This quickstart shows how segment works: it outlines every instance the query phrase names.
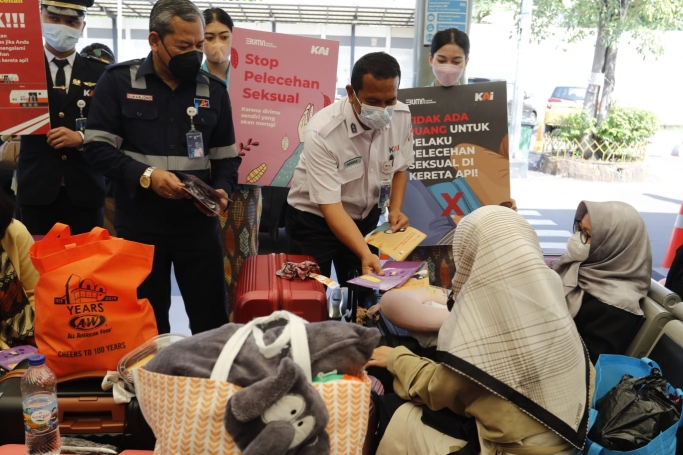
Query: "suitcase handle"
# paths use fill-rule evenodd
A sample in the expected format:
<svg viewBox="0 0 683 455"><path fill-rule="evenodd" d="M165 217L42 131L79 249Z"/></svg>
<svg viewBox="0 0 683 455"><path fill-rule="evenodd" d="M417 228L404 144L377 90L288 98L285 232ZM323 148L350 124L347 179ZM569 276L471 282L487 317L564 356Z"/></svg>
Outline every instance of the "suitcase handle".
<svg viewBox="0 0 683 455"><path fill-rule="evenodd" d="M126 404L117 404L112 397L83 396L76 398L60 398L58 404L60 433L65 434L120 433L124 433Z"/></svg>

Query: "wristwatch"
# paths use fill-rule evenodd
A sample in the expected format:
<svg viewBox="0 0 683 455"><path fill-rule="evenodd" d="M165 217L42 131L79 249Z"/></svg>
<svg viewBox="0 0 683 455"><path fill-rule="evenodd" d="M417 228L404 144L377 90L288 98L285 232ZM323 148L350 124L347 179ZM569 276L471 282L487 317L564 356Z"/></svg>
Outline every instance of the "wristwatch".
<svg viewBox="0 0 683 455"><path fill-rule="evenodd" d="M154 167L148 167L140 178L140 184L144 189L148 189L151 185L151 177L152 173L157 169Z"/></svg>

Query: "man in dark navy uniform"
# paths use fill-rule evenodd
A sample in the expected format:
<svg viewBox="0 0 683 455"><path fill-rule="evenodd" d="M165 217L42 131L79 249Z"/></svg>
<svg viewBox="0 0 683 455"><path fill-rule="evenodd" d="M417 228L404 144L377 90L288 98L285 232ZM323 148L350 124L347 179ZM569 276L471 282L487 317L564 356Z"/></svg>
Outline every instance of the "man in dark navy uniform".
<svg viewBox="0 0 683 455"><path fill-rule="evenodd" d="M93 0L65 0L61 1L43 0L41 12L45 42L45 50L51 130L45 135L22 136L17 173L18 183L17 196L22 220L32 234L45 234L57 221L70 225L72 234L83 233L103 224L104 180L102 174L95 171L83 158L84 127L96 85L106 66L104 62L81 57L74 49L85 26L86 7L93 6Z"/></svg>
<svg viewBox="0 0 683 455"><path fill-rule="evenodd" d="M235 188L241 159L236 152L231 107L224 82L200 70L203 44L203 17L195 5L187 0L158 0L151 12L149 41L152 52L145 58L110 66L100 80L88 121L85 149L88 162L115 182L116 212L115 228L121 237L155 246L153 271L138 290L139 297L149 299L154 307L159 333L170 332L168 315L171 299L170 272L173 265L193 334L215 328L227 322L225 284L217 215L191 199L177 171L195 176L216 189L220 196L216 201L222 211L227 208L228 196ZM195 153L200 147L204 153Z"/></svg>

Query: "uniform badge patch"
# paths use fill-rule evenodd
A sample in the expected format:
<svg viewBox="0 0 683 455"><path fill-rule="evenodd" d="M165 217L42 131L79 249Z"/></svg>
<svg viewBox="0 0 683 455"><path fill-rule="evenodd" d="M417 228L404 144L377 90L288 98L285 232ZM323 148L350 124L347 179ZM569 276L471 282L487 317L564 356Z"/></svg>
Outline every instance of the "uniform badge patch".
<svg viewBox="0 0 683 455"><path fill-rule="evenodd" d="M210 106L209 100L207 99L195 98L194 100L194 104L196 108L209 108Z"/></svg>
<svg viewBox="0 0 683 455"><path fill-rule="evenodd" d="M358 165L362 163L362 157L359 156L348 160L344 163L344 169L347 169L354 166Z"/></svg>
<svg viewBox="0 0 683 455"><path fill-rule="evenodd" d="M153 101L153 95L142 94L128 93L126 95L126 99L132 100L149 101L149 102Z"/></svg>
<svg viewBox="0 0 683 455"><path fill-rule="evenodd" d="M356 133L357 132L357 128L355 124L356 123L351 123L351 129L352 133Z"/></svg>

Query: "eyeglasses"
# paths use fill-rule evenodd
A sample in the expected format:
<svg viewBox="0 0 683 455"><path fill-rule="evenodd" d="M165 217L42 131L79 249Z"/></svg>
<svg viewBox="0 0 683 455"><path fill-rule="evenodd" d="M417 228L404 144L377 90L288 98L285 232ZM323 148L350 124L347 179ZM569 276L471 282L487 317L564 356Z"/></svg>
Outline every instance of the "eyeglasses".
<svg viewBox="0 0 683 455"><path fill-rule="evenodd" d="M573 228L573 232L575 233L579 232L580 234L580 239L583 244L587 244L589 239L591 239L591 237L584 228L582 228L580 220L574 220Z"/></svg>

